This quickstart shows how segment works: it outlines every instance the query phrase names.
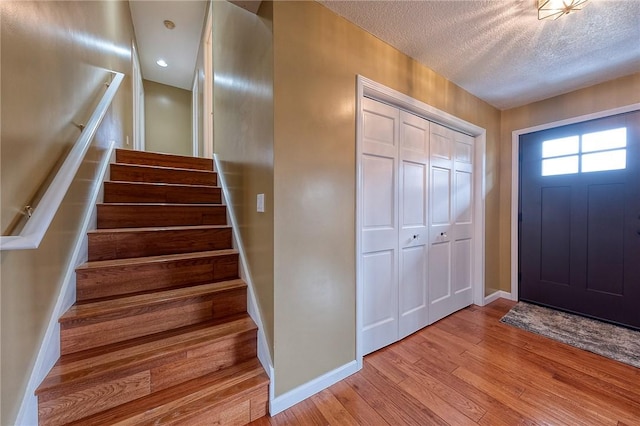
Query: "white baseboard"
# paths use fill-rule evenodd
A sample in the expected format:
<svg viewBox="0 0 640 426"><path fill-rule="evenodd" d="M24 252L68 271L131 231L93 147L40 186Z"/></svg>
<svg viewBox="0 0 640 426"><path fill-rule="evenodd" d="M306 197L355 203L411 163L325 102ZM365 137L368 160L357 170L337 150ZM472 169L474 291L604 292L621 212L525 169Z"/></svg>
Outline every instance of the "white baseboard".
<svg viewBox="0 0 640 426"><path fill-rule="evenodd" d="M269 415L273 416L310 397L336 383L355 373L359 370L358 363L354 360L335 369L277 397L274 397L273 390L274 377L271 378L270 399Z"/></svg>
<svg viewBox="0 0 640 426"><path fill-rule="evenodd" d="M233 230L233 238L234 248L239 252L240 276L246 283L248 287L247 302L247 312L256 324L258 328L258 333L257 352L258 358L269 377L273 380L273 364L266 338L263 325L262 318L255 294L253 282L246 258L243 241L240 235L235 213L232 204L228 203L229 198L228 187L226 183L225 177L221 172L220 161L218 156L214 153L213 157L214 163L214 169L218 174L218 181L222 190L223 202L227 208L227 216Z"/></svg>
<svg viewBox="0 0 640 426"><path fill-rule="evenodd" d="M512 297L512 293L500 290L499 290L485 297L484 301L485 305L486 305L500 298L504 298L509 300L513 300Z"/></svg>
<svg viewBox="0 0 640 426"><path fill-rule="evenodd" d="M97 218L97 202L102 198L103 184L108 175L109 165L112 159L116 141L112 141L108 146L99 168L90 197L89 206L73 248L71 260L66 269L61 289L37 355L36 360L25 390L16 420L15 426L34 426L38 424L38 402L34 392L60 357L60 329L58 320L76 301L76 278L75 271L76 267L87 260L88 252L88 241L87 232L91 229L95 229Z"/></svg>

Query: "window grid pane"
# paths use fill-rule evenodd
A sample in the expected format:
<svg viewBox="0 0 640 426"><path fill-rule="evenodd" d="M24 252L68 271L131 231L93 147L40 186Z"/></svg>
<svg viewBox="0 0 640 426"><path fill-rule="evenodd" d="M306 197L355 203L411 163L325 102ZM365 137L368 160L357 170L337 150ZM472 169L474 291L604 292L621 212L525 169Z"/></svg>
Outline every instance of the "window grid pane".
<svg viewBox="0 0 640 426"><path fill-rule="evenodd" d="M563 156L567 155L578 154L580 145L579 140L579 135L544 141L542 144L542 157L547 158Z"/></svg>
<svg viewBox="0 0 640 426"><path fill-rule="evenodd" d="M582 152L590 152L608 150L626 147L626 127L603 131L584 134L582 137Z"/></svg>
<svg viewBox="0 0 640 426"><path fill-rule="evenodd" d="M578 173L578 168L579 164L577 155L572 156L562 157L557 158L543 159L542 162L542 176L548 176Z"/></svg>
<svg viewBox="0 0 640 426"><path fill-rule="evenodd" d="M591 153L582 155L582 172L591 172L613 170L620 170L626 168L626 149L620 149L622 150L617 150Z"/></svg>

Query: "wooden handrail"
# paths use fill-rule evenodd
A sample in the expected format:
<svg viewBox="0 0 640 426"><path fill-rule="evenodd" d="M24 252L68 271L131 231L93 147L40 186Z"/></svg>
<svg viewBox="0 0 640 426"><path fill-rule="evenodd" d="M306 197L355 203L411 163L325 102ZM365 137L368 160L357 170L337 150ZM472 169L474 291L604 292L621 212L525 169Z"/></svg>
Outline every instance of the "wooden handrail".
<svg viewBox="0 0 640 426"><path fill-rule="evenodd" d="M60 168L51 183L33 211L22 231L16 236L0 236L0 250L11 250L34 249L38 248L74 178L103 119L124 77L124 73L113 72L114 76L106 91Z"/></svg>

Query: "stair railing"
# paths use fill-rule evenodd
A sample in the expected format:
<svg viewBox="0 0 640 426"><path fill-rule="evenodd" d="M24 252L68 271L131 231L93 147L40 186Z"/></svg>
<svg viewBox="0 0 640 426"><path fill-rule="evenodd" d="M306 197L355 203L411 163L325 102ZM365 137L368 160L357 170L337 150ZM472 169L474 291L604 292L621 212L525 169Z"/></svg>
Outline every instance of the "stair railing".
<svg viewBox="0 0 640 426"><path fill-rule="evenodd" d="M124 77L123 73L113 71L114 76L103 96L85 126L81 127L81 133L45 192L35 207L33 202L24 208L27 219L26 223L19 235L13 236L0 236L0 250L13 250L34 249L38 248L74 178L82 162L101 123L117 92Z"/></svg>

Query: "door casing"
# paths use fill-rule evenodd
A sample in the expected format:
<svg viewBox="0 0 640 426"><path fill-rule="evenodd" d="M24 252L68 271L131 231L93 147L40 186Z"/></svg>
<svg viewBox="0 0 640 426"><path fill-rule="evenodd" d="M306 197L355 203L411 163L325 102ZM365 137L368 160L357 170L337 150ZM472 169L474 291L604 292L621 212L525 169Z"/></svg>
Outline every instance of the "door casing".
<svg viewBox="0 0 640 426"><path fill-rule="evenodd" d="M518 279L519 269L518 265L519 247L518 235L519 185L520 187L519 176L520 169L519 160L519 140L521 135L539 131L592 120L640 110L640 103L630 105L579 116L527 128L520 129L512 131L512 155L511 164L512 168L511 181L511 262L511 283L510 298L513 300L518 300Z"/></svg>
<svg viewBox="0 0 640 426"><path fill-rule="evenodd" d="M360 195L362 190L359 176L361 176L362 138L363 125L362 118L363 99L367 97L394 106L432 121L474 137L474 184L473 193L475 218L474 225L474 244L473 248L475 261L472 272L473 288L473 303L480 306L484 306L484 298L485 224L484 212L485 208L486 131L485 129L454 116L360 75L357 75L356 109L356 193L356 346L356 360L358 364L358 369L362 367L363 359L362 336L363 314L363 287L362 268L360 256L362 240L361 229L363 208L360 204Z"/></svg>

